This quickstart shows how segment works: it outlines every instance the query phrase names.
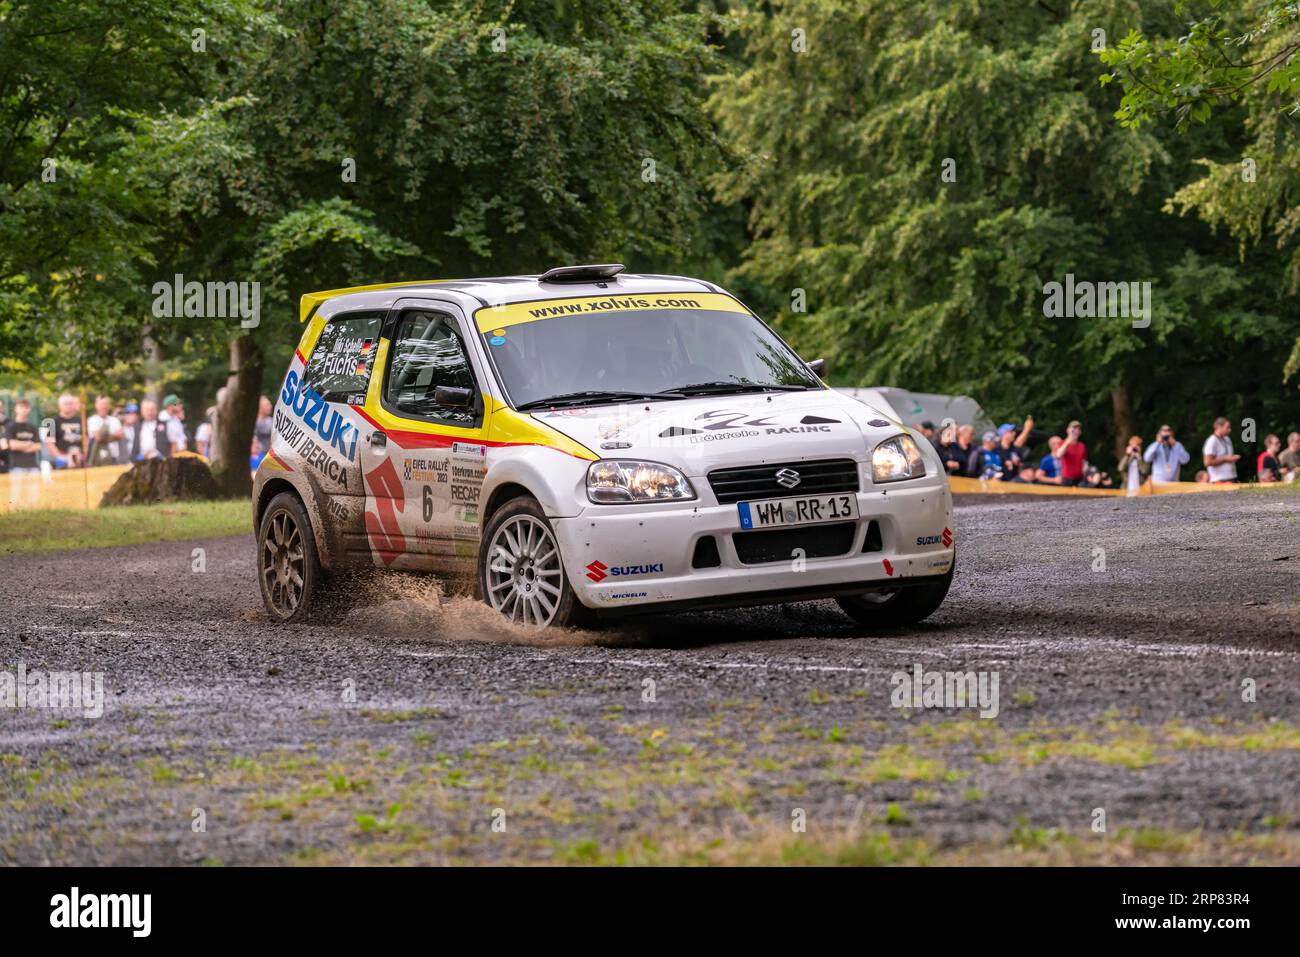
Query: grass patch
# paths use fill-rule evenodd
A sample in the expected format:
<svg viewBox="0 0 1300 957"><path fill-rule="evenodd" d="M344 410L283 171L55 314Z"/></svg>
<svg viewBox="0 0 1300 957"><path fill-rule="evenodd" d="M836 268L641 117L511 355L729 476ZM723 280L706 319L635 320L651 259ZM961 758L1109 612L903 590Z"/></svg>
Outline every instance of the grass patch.
<svg viewBox="0 0 1300 957"><path fill-rule="evenodd" d="M881 749L866 767L861 779L869 783L877 783L899 780L911 782L930 782L939 779L945 770L943 760L920 755L906 745L893 745Z"/></svg>
<svg viewBox="0 0 1300 957"><path fill-rule="evenodd" d="M1250 482L1240 484L1239 490L1258 493L1273 492L1283 492L1291 494L1300 493L1300 482L1284 483L1266 483Z"/></svg>
<svg viewBox="0 0 1300 957"><path fill-rule="evenodd" d="M25 554L138 544L160 541L233 535L251 531L251 504L246 498L214 502L193 502L127 506L85 510L31 510L6 513L0 525L0 554Z"/></svg>

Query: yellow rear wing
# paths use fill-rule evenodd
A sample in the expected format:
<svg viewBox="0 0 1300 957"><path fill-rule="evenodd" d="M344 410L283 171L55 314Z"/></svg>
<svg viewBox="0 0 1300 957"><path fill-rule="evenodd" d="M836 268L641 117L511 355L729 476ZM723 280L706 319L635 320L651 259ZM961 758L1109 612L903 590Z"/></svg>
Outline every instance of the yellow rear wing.
<svg viewBox="0 0 1300 957"><path fill-rule="evenodd" d="M316 311L324 302L339 296L353 293L384 290L408 286L421 286L447 280L422 280L357 286L305 293L300 297L300 322L304 321Z"/></svg>

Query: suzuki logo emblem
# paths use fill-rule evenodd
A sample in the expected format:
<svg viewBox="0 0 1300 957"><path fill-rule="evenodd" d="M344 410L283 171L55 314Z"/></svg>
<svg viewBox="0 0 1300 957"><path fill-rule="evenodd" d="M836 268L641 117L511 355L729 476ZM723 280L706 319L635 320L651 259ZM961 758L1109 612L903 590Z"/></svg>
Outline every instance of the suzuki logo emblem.
<svg viewBox="0 0 1300 957"><path fill-rule="evenodd" d="M789 468L782 468L775 473L774 477L776 482L784 488L789 489L793 489L801 482L801 478L798 472Z"/></svg>

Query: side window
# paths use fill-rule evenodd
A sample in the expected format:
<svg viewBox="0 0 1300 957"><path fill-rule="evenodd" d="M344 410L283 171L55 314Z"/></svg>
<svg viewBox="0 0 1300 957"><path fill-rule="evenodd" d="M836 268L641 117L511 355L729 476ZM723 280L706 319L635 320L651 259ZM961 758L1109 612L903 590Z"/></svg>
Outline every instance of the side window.
<svg viewBox="0 0 1300 957"><path fill-rule="evenodd" d="M453 318L446 314L427 311L411 311L403 314L394 335L385 390L385 403L394 410L410 416L443 420L456 425L471 427L477 424L477 392L468 357Z"/></svg>
<svg viewBox="0 0 1300 957"><path fill-rule="evenodd" d="M365 393L369 381L373 359L385 315L382 310L341 314L329 320L323 329L307 364L303 382L329 401L345 401L351 396Z"/></svg>

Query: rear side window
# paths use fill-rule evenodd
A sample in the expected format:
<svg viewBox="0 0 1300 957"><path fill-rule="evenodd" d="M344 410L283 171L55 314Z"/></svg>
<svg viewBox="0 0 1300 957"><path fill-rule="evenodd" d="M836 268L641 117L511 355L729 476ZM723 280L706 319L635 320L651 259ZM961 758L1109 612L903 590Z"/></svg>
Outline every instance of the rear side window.
<svg viewBox="0 0 1300 957"><path fill-rule="evenodd" d="M385 312L381 311L369 311L343 314L330 319L323 329L304 373L304 382L328 401L345 401L350 396L365 393L368 384Z"/></svg>
<svg viewBox="0 0 1300 957"><path fill-rule="evenodd" d="M400 413L417 417L443 420L458 425L473 426L478 416L473 408L459 408L440 404L437 398L438 386L474 390L475 384L469 361L453 318L443 313L420 311L403 313L394 338L385 392L385 403Z"/></svg>

